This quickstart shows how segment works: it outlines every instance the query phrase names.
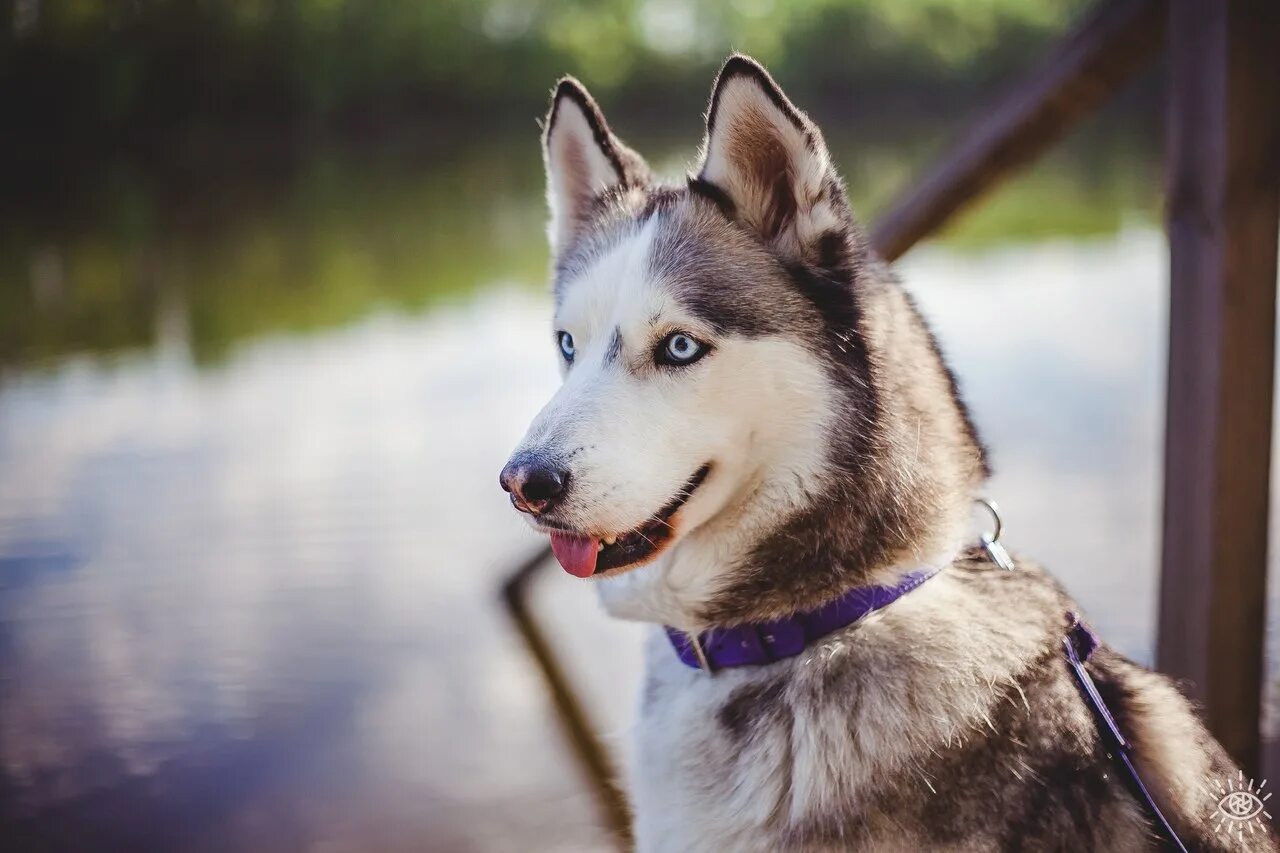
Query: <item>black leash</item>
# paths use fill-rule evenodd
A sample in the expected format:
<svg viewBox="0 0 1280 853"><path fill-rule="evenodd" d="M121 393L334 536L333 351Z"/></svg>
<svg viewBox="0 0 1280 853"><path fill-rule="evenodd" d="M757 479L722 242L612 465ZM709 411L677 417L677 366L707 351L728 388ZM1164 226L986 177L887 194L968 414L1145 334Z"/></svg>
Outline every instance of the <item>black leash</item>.
<svg viewBox="0 0 1280 853"><path fill-rule="evenodd" d="M1069 626L1063 641L1067 661L1107 749L1107 754L1128 780L1134 793L1143 801L1172 848L1183 853L1188 853L1188 849L1179 837L1154 800L1130 758L1131 744L1124 736L1084 665L1099 645L1098 637L1073 613L1066 613ZM1003 526L997 505L989 499L980 498L976 501L988 510L995 524L994 533L980 537L981 546L991 560L1005 571L1015 571L1015 563L1000 542Z"/></svg>
<svg viewBox="0 0 1280 853"><path fill-rule="evenodd" d="M1063 641L1068 662L1107 748L1108 755L1131 783L1133 788L1157 822L1173 848L1184 853L1188 850L1154 800L1130 758L1131 745L1123 735L1084 665L1099 645L1098 638L1074 613L1067 613L1070 626Z"/></svg>

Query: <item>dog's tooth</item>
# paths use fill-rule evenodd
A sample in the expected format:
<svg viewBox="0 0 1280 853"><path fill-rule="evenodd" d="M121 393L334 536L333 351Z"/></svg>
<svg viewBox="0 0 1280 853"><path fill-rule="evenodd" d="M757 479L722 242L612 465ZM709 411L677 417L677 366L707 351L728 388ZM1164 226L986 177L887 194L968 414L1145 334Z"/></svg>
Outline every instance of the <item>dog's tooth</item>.
<svg viewBox="0 0 1280 853"><path fill-rule="evenodd" d="M597 546L597 550L598 552L603 550L604 546L605 543L602 541L598 541Z"/></svg>
<svg viewBox="0 0 1280 853"><path fill-rule="evenodd" d="M609 536L611 537L606 537L603 541L604 544L611 545L616 544L617 538L616 536Z"/></svg>

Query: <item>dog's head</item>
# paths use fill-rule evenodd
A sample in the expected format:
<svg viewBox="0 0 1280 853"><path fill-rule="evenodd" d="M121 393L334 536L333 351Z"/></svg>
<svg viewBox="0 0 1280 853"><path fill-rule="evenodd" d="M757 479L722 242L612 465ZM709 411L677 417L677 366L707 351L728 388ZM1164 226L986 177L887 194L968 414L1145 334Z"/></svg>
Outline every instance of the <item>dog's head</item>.
<svg viewBox="0 0 1280 853"><path fill-rule="evenodd" d="M562 80L555 92L544 132L555 293L554 345L562 364L565 382L532 424L500 476L513 504L546 533L563 568L577 576L616 576L678 552L649 571L687 613L736 619L740 600L776 598L766 610L784 610L826 586L861 576L893 556L928 549L919 528L936 521L937 508L982 475L981 455L926 328L865 247L820 132L755 61L735 55L714 84L700 166L683 187L655 186L645 162L614 135L591 96L573 79ZM959 449L959 463L924 472L937 455L916 446L916 461L895 459L904 430L935 445L940 431ZM887 382L882 369L905 353L922 361L897 365L903 373Z"/></svg>

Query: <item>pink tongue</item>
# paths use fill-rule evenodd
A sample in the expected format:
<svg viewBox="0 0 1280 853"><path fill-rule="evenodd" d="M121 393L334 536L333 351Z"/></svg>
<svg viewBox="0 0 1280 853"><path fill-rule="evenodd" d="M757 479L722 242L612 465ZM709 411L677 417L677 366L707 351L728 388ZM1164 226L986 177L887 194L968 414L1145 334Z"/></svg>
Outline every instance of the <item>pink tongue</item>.
<svg viewBox="0 0 1280 853"><path fill-rule="evenodd" d="M579 537L563 533L551 533L550 538L553 551L558 561L567 572L577 577L583 578L590 577L595 571L599 541L595 538Z"/></svg>

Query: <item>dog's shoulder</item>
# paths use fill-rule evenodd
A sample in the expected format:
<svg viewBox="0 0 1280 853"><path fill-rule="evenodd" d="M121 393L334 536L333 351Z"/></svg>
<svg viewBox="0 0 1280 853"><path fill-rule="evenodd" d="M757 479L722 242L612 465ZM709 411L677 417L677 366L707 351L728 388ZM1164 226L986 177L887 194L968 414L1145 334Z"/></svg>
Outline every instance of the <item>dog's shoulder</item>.
<svg viewBox="0 0 1280 853"><path fill-rule="evenodd" d="M1008 704L999 704L985 737L952 754L956 778L1003 778L1003 808L982 818L980 796L938 797L930 810L936 813L940 804L969 805L935 826L964 825L963 813L996 824L1021 812L1037 831L1057 823L1044 837L1094 838L1105 850L1148 849L1161 834L1155 818L1131 789L1101 737L1095 719L1067 665L1063 644L1068 616L1081 611L1053 576L1021 558L1015 572L995 571L979 550L957 560L950 573L973 593L968 606L961 608L984 643L1041 627L1038 642L1020 647L1025 664L1014 681L1016 694ZM1110 713L1131 745L1133 764L1162 812L1185 843L1195 850L1240 849L1227 833L1217 803L1241 772L1218 742L1209 734L1192 705L1169 678L1139 666L1103 642L1085 665ZM1247 849L1280 850L1271 824L1257 821ZM1028 828L1011 823L1008 830L1023 839ZM1053 806L1046 808L1037 800L1052 792Z"/></svg>
<svg viewBox="0 0 1280 853"><path fill-rule="evenodd" d="M1169 678L1144 668L1104 645L1100 647L1088 664L1088 669L1111 713L1132 746L1132 758L1148 790L1181 838L1193 849L1211 851L1239 850L1280 850L1280 842L1270 821L1259 818L1235 837L1233 820L1226 819L1218 804L1231 790L1244 787L1241 771L1220 744L1207 732L1194 707Z"/></svg>

